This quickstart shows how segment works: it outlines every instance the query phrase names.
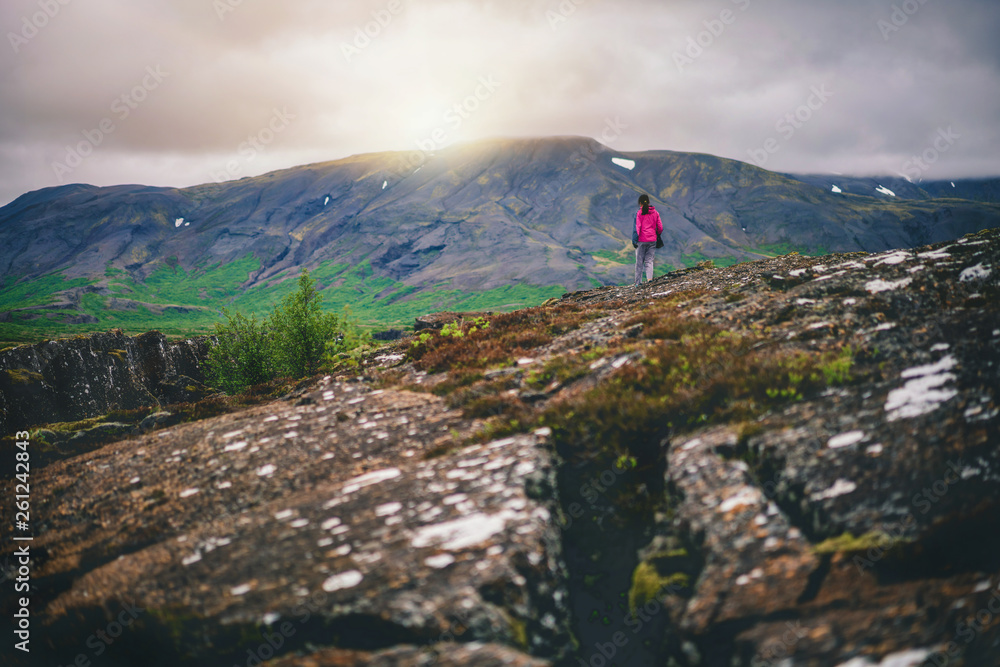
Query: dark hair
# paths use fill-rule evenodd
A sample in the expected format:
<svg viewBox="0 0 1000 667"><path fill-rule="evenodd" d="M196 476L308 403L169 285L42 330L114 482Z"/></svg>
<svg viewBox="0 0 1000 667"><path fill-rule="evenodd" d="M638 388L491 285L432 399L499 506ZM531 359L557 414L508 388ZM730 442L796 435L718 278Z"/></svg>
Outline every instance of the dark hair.
<svg viewBox="0 0 1000 667"><path fill-rule="evenodd" d="M643 215L647 215L649 212L650 200L648 194L643 194L639 196L638 203L643 206L642 211Z"/></svg>

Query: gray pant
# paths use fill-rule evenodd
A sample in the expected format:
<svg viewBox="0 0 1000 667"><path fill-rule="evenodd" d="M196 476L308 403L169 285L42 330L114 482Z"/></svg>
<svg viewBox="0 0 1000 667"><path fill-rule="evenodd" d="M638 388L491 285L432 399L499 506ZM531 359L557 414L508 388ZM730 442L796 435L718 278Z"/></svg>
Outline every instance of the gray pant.
<svg viewBox="0 0 1000 667"><path fill-rule="evenodd" d="M655 242L640 242L636 250L635 278L634 282L635 286L641 283L642 274L645 273L647 282L653 280L654 264Z"/></svg>

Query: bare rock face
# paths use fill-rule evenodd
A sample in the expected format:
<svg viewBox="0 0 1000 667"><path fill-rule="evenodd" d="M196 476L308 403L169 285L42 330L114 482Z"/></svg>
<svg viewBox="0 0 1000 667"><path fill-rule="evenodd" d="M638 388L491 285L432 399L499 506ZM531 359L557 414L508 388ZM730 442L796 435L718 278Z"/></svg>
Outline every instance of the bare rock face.
<svg viewBox="0 0 1000 667"><path fill-rule="evenodd" d="M179 376L188 376L197 383L205 381L200 365L207 355L208 341L199 338L172 344L158 331L131 337L116 329L110 332L21 346L0 353L0 407L4 408L0 418L0 430L7 432L40 424L80 420L104 414L113 409L130 409L157 404L163 398L174 399L179 392L173 387Z"/></svg>
<svg viewBox="0 0 1000 667"><path fill-rule="evenodd" d="M357 383L332 383L299 400L300 405L279 404L163 431L48 468L46 487L60 490L39 500L46 530L32 548L49 555L38 579L58 588L70 576L74 584L51 600L44 613L51 623L53 659L71 661L77 641L104 612L129 605L143 609L122 641L120 656L153 643L159 646L151 664L219 664L242 659L270 636L281 653L324 644L373 652L406 643L424 645L455 640L497 642L545 657L561 656L568 644L568 608L558 529L551 519L557 508L553 462L542 435L524 435L448 452L453 430L472 426L438 399L408 392L376 391ZM393 664L424 664L403 658Z"/></svg>

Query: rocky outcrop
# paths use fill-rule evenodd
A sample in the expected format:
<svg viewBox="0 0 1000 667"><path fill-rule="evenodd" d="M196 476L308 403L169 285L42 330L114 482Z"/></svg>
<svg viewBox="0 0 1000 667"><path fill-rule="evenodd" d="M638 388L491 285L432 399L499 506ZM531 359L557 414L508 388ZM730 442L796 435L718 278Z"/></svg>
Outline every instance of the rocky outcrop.
<svg viewBox="0 0 1000 667"><path fill-rule="evenodd" d="M39 660L70 665L78 654L106 665L264 665L274 667L353 665L675 665L680 667L993 665L1000 659L1000 398L1000 229L939 245L872 255L788 256L724 268L702 267L669 274L639 288L608 287L569 295L553 304L491 317L488 329L461 321L462 336L431 334L392 343L364 360L358 375L327 378L288 399L118 442L33 472L32 612ZM11 507L0 504L0 522L12 522Z"/></svg>
<svg viewBox="0 0 1000 667"><path fill-rule="evenodd" d="M42 615L50 625L53 660L66 661L80 648L78 640L103 613L132 603L145 610L122 641L123 653L157 645L151 664L215 665L243 659L268 637L281 637L282 653L330 643L345 649L378 652L404 643L426 646L454 640L496 642L549 659L564 654L568 648L567 601L558 527L551 518L558 511L554 463L543 432L452 451L453 433L475 427L439 399L409 392L377 391L358 383L326 383L294 404L271 405L130 440L48 468L46 487L60 491L41 495L37 508L45 527L32 548L49 559L36 577L59 590ZM422 664L411 657L382 664ZM476 649L485 655L505 653L502 649ZM468 648L441 650L457 656ZM518 664L542 664L523 658Z"/></svg>
<svg viewBox="0 0 1000 667"><path fill-rule="evenodd" d="M40 424L74 421L102 415L113 409L127 410L146 406L191 399L202 394L197 387L205 380L199 363L206 358L209 342L203 338L170 343L163 334L154 331L131 338L116 329L110 332L21 346L0 352L0 430L6 433ZM185 376L194 382L185 384ZM192 386L194 391L186 391L186 386Z"/></svg>

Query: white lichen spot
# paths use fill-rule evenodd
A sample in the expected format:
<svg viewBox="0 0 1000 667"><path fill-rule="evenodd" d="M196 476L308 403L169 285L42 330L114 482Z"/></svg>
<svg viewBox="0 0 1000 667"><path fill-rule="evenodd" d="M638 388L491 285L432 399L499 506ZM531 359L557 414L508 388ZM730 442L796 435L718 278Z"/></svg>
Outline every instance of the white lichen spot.
<svg viewBox="0 0 1000 667"><path fill-rule="evenodd" d="M337 526L341 525L342 521L339 517L331 517L323 522L320 527L324 530L329 530Z"/></svg>
<svg viewBox="0 0 1000 667"><path fill-rule="evenodd" d="M274 519L281 521L288 519L295 515L295 510L291 509L287 509L281 511L274 514Z"/></svg>
<svg viewBox="0 0 1000 667"><path fill-rule="evenodd" d="M447 550L458 550L477 545L491 538L504 530L508 520L515 518L515 513L508 511L504 511L491 515L476 513L444 523L426 526L418 530L411 543L416 549L440 543L440 548Z"/></svg>
<svg viewBox="0 0 1000 667"><path fill-rule="evenodd" d="M681 446L681 451L688 451L702 444L702 439L696 438Z"/></svg>
<svg viewBox="0 0 1000 667"><path fill-rule="evenodd" d="M224 447L224 452L228 452L241 450L247 446L247 441L237 441L239 442L232 443Z"/></svg>
<svg viewBox="0 0 1000 667"><path fill-rule="evenodd" d="M197 488L189 488L180 492L179 497L182 498L187 498L197 494L201 491Z"/></svg>
<svg viewBox="0 0 1000 667"><path fill-rule="evenodd" d="M761 501L762 497L760 491L754 487L744 486L737 493L723 501L719 506L719 511L725 513L732 511L740 507L751 505L755 505Z"/></svg>
<svg viewBox="0 0 1000 667"><path fill-rule="evenodd" d="M906 278L896 281L886 281L881 279L877 279L870 281L865 284L865 288L869 293L874 294L886 291L890 291L908 286L912 282L912 278Z"/></svg>
<svg viewBox="0 0 1000 667"><path fill-rule="evenodd" d="M838 479L830 488L824 491L811 494L812 500L822 500L831 499L854 492L857 488L857 484L852 481L844 479Z"/></svg>
<svg viewBox="0 0 1000 667"><path fill-rule="evenodd" d="M196 551L192 554L182 559L182 565L187 566L196 563L202 559L201 553Z"/></svg>
<svg viewBox="0 0 1000 667"><path fill-rule="evenodd" d="M940 405L957 395L957 391L952 389L938 389L943 385L957 378L949 371L955 367L956 361L952 355L947 355L937 363L908 369L901 374L902 379L910 379L903 387L890 391L884 408L888 415L888 421L914 417L931 412Z"/></svg>
<svg viewBox="0 0 1000 667"><path fill-rule="evenodd" d="M329 592L356 587L363 579L363 575L357 570L351 570L334 575L325 580L322 586L324 591Z"/></svg>
<svg viewBox="0 0 1000 667"><path fill-rule="evenodd" d="M763 575L763 570L760 568L756 568L748 574L744 574L737 578L735 583L740 586L748 585L752 580L760 579Z"/></svg>
<svg viewBox="0 0 1000 667"><path fill-rule="evenodd" d="M347 494L353 493L362 488L400 477L401 473L398 468L388 468L364 474L350 480L342 489L342 493Z"/></svg>
<svg viewBox="0 0 1000 667"><path fill-rule="evenodd" d="M910 259L910 254L905 251L898 251L887 255L882 256L874 265L877 266L884 264L889 265L896 265L904 262Z"/></svg>
<svg viewBox="0 0 1000 667"><path fill-rule="evenodd" d="M229 593L233 596L240 596L244 595L249 592L252 588L251 584L248 583L237 586L231 588Z"/></svg>
<svg viewBox="0 0 1000 667"><path fill-rule="evenodd" d="M498 449L508 447L508 446L517 442L517 438L511 437L495 441L487 445L487 449Z"/></svg>
<svg viewBox="0 0 1000 667"><path fill-rule="evenodd" d="M883 445L881 443L877 443L870 446L866 449L866 454L873 456L879 456L883 453L884 449Z"/></svg>
<svg viewBox="0 0 1000 667"><path fill-rule="evenodd" d="M985 265L981 263L974 266L964 269L961 273L959 277L960 282L968 282L976 280L982 280L988 277L991 273L991 269L984 266Z"/></svg>
<svg viewBox="0 0 1000 667"><path fill-rule="evenodd" d="M301 518L291 522L289 525L294 528L301 528L306 526L310 523L309 519L305 518Z"/></svg>
<svg viewBox="0 0 1000 667"><path fill-rule="evenodd" d="M445 553L438 555L429 557L424 560L425 565L437 569L442 569L454 563L456 559L450 554Z"/></svg>
<svg viewBox="0 0 1000 667"><path fill-rule="evenodd" d="M617 358L612 364L612 368L617 370L627 364L631 363L631 357L627 355Z"/></svg>
<svg viewBox="0 0 1000 667"><path fill-rule="evenodd" d="M256 475L261 477L268 476L272 475L276 470L276 466L270 464L261 467L256 470Z"/></svg>
<svg viewBox="0 0 1000 667"><path fill-rule="evenodd" d="M886 655L880 662L876 662L872 659L864 656L852 658L851 660L841 663L836 667L917 667L923 664L927 658L931 653L931 649L911 649Z"/></svg>
<svg viewBox="0 0 1000 667"><path fill-rule="evenodd" d="M390 516L399 512L402 508L402 504L398 502L392 502L380 505L375 508L375 513L377 517Z"/></svg>
<svg viewBox="0 0 1000 667"><path fill-rule="evenodd" d="M855 430L840 434L829 439L827 446L832 449L836 449L850 446L862 441L865 437L865 433L859 430Z"/></svg>

